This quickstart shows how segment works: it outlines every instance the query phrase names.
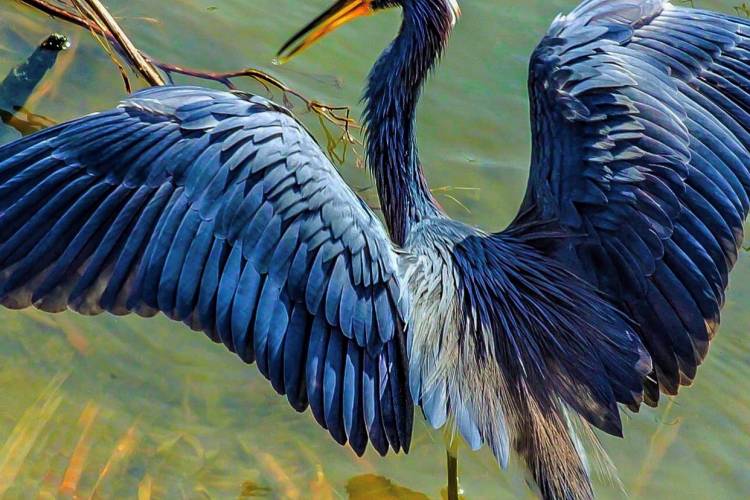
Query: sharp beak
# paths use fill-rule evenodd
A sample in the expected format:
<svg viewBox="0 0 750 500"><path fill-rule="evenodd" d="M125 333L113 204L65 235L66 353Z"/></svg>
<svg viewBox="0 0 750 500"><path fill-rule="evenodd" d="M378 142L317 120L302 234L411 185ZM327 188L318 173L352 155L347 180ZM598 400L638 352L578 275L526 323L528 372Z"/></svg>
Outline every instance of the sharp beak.
<svg viewBox="0 0 750 500"><path fill-rule="evenodd" d="M296 55L303 51L328 34L347 23L357 18L370 15L373 11L370 0L338 0L335 4L287 41L277 54L277 62L282 64L288 61Z"/></svg>

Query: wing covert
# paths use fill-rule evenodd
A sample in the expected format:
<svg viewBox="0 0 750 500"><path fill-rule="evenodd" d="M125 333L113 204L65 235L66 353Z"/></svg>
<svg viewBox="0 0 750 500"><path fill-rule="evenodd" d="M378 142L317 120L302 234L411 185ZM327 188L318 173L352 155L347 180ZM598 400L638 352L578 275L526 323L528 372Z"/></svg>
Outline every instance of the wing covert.
<svg viewBox="0 0 750 500"><path fill-rule="evenodd" d="M569 237L553 253L600 289L636 323L641 338L653 358L655 372L647 385L647 401L656 404L660 388L671 395L692 382L717 328L729 273L737 258L749 205L750 173L750 25L747 20L672 5L666 0L587 0L569 15L557 19L534 53L530 67L533 149L529 185L517 225L535 220L557 220Z"/></svg>
<svg viewBox="0 0 750 500"><path fill-rule="evenodd" d="M146 317L161 312L206 334L257 367L299 412L310 406L315 419L339 442L362 454L369 439L380 453L409 448L413 407L405 383L403 331L407 304L398 273L398 259L383 228L371 211L347 186L308 133L285 110L260 97L191 87L161 87L138 92L111 111L90 115L0 147L0 296L3 305L13 308L36 307L53 313L69 308L84 314L136 312Z"/></svg>

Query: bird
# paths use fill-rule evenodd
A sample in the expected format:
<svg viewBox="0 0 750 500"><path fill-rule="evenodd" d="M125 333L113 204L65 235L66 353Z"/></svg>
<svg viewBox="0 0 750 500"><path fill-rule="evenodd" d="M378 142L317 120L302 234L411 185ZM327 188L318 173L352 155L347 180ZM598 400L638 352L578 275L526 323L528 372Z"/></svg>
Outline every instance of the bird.
<svg viewBox="0 0 750 500"><path fill-rule="evenodd" d="M364 92L365 157L382 206L382 219L348 187L310 133L287 109L257 95L189 86L154 87L136 92L112 109L63 123L0 147L0 303L7 308L150 316L161 313L207 335L256 367L297 412L307 411L339 443L361 455L371 445L379 454L409 452L415 412L449 436L448 466L456 471L455 443L460 439L472 450L488 447L503 469L512 457L524 464L537 494L544 499L589 499L595 496L585 443L597 447L595 429L622 438L622 412L652 405L692 383L718 329L730 271L737 261L750 201L750 20L674 4L667 0L588 0L555 19L530 58L528 83L532 145L527 189L516 218L494 233L451 219L430 193L416 139L416 109L424 84L439 62L462 11L455 0L340 0L293 37L278 54L283 63L351 20L393 8L401 9L401 29L371 68ZM449 477L449 497L457 498L456 480Z"/></svg>

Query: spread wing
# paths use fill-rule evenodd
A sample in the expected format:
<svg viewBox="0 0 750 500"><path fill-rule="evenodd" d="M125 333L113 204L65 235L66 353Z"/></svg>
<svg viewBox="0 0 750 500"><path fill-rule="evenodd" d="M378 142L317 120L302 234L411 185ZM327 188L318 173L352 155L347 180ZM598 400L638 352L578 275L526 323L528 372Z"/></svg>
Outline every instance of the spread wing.
<svg viewBox="0 0 750 500"><path fill-rule="evenodd" d="M692 382L717 328L729 273L735 263L743 234L743 221L748 212L750 180L750 23L743 19L671 5L665 0L587 0L568 16L558 18L535 52L529 69L534 145L530 180L525 202L516 224L538 221L558 220L569 236L554 253L604 292L636 322L639 333L653 360L655 372L646 384L647 401L656 404L660 390L670 394Z"/></svg>
<svg viewBox="0 0 750 500"><path fill-rule="evenodd" d="M206 334L257 367L299 412L310 406L315 419L338 441L363 454L368 441L383 455L389 447L408 450L412 423L412 404L405 384L403 330L406 304L397 270L397 257L380 222L350 190L307 132L288 113L262 98L191 87L163 87L138 92L111 111L90 115L0 147L0 302L11 309L35 306L51 313L69 308L84 314L137 312L145 317L161 312Z"/></svg>

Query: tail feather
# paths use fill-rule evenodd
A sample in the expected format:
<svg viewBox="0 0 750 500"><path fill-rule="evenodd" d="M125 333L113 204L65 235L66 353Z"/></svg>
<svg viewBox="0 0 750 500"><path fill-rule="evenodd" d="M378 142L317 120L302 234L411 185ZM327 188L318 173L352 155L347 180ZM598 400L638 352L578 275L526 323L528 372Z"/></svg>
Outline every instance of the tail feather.
<svg viewBox="0 0 750 500"><path fill-rule="evenodd" d="M441 242L450 248L409 250L416 254L407 261L405 272L412 296L412 314L408 331L408 344L412 397L419 402L429 422L436 426L451 420L472 449L488 444L502 466L506 466L511 447L526 464L543 498L579 500L594 498L586 460L572 422L580 419L585 427L591 425L613 435L622 436L618 403L634 406L641 405L644 378L651 370L650 358L625 318L585 283L518 237L464 233L458 241Z"/></svg>
<svg viewBox="0 0 750 500"><path fill-rule="evenodd" d="M515 442L515 450L526 465L539 490L540 496L546 500L588 500L594 497L588 469L582 449L577 445L575 436L559 411L545 412L534 398L532 393L527 391L524 397L525 407L518 415L517 427L520 431Z"/></svg>

